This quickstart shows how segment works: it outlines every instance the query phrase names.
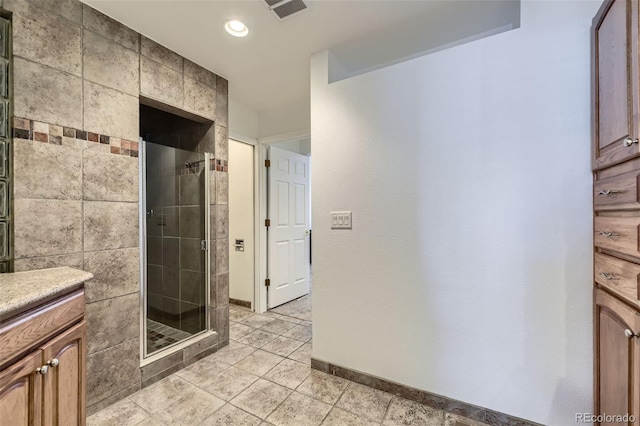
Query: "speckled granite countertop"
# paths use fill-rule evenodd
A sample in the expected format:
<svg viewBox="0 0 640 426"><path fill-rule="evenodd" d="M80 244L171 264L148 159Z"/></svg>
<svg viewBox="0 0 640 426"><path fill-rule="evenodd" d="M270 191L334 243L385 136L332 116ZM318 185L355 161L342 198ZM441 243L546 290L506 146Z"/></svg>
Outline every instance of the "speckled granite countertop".
<svg viewBox="0 0 640 426"><path fill-rule="evenodd" d="M94 274L67 267L54 268L12 273L0 274L0 320L7 318L15 312L17 313L23 311L25 307L41 301L48 300L73 288L92 278Z"/></svg>

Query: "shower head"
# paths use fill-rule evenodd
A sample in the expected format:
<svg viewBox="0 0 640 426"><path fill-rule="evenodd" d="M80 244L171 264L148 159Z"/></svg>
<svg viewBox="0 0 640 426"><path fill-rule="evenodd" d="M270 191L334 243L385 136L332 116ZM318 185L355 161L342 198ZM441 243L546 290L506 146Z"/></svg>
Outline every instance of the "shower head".
<svg viewBox="0 0 640 426"><path fill-rule="evenodd" d="M190 162L186 162L184 163L186 168L189 168L197 166L200 163L204 162L204 160L200 160L198 161Z"/></svg>

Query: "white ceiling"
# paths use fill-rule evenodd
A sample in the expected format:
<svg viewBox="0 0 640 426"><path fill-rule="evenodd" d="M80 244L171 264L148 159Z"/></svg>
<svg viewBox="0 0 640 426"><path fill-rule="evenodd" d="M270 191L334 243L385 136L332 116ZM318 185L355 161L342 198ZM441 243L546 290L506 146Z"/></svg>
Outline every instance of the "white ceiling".
<svg viewBox="0 0 640 426"><path fill-rule="evenodd" d="M228 79L230 98L257 111L281 107L309 97L309 59L312 54L336 47L352 45L350 49L341 51L353 53L355 44L376 34L389 34L391 28L405 22L415 26L420 24L420 17L424 17L426 22L435 22L447 7L461 3L453 0L423 1L387 0L312 0L310 9L283 21L278 21L261 0L83 0L84 2L199 64ZM241 19L250 28L249 36L237 39L227 34L223 27L225 20ZM393 43L385 45L384 59L388 61L389 51L394 49ZM476 4L508 4L504 1L491 2L471 1ZM470 15L474 21L482 20L477 10ZM369 45L366 62L369 69L372 61ZM495 15L495 8L484 13L488 19ZM406 47L401 52L406 56Z"/></svg>

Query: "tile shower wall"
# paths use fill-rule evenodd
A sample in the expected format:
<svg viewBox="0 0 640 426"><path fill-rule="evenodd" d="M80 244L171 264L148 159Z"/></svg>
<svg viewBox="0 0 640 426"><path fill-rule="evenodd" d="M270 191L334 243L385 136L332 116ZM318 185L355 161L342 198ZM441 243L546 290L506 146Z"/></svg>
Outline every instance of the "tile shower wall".
<svg viewBox="0 0 640 426"><path fill-rule="evenodd" d="M15 224L15 271L68 265L90 271L96 276L87 286L88 353L87 402L89 413L115 402L170 371L175 370L228 342L228 265L225 240L214 241L218 254L211 249L211 328L219 334L156 363L140 369L138 206L138 172L139 101L141 97L215 121L213 155L221 161L227 160L227 81L202 68L76 0L5 0L0 3L3 10L13 13L14 137L15 184L13 193ZM218 171L212 173L212 205L227 204L226 173ZM212 229L228 219L212 217ZM212 208L217 215L225 214Z"/></svg>
<svg viewBox="0 0 640 426"><path fill-rule="evenodd" d="M148 318L191 334L199 332L206 328L205 295L205 253L201 248L201 241L205 235L204 223L205 171L203 154L173 149L162 145L149 144L146 151L147 163L147 262Z"/></svg>

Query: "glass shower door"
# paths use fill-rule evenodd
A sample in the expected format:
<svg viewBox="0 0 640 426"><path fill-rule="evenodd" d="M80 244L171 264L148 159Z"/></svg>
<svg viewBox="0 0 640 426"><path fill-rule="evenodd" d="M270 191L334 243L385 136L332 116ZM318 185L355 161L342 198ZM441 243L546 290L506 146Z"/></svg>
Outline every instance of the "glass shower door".
<svg viewBox="0 0 640 426"><path fill-rule="evenodd" d="M145 334L144 356L150 355L180 342L206 330L207 318L208 270L207 255L208 225L207 192L208 172L205 154L183 150L154 143L144 142L141 163L143 167L143 193L140 197L144 204L145 249L143 253L144 284L143 291L145 314L143 326Z"/></svg>

